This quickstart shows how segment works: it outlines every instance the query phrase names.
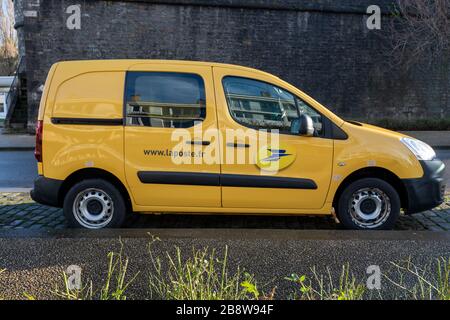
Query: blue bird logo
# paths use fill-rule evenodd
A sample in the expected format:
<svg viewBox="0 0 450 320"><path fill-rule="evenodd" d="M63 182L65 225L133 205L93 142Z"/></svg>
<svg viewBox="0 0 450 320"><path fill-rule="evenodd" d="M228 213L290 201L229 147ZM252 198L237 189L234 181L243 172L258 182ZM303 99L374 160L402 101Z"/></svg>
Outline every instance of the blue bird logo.
<svg viewBox="0 0 450 320"><path fill-rule="evenodd" d="M267 149L271 154L270 156L266 158L261 160L263 162L271 162L278 161L283 157L289 156L292 154L285 153L288 151L281 149Z"/></svg>

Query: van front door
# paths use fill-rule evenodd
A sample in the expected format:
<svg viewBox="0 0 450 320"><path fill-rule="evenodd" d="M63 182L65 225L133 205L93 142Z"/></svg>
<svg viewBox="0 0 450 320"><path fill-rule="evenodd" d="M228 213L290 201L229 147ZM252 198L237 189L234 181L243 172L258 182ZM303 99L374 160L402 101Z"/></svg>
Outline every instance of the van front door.
<svg viewBox="0 0 450 320"><path fill-rule="evenodd" d="M166 65L160 64L137 64L128 70L127 75L125 95L125 115L126 119L125 134L125 164L126 178L136 204L140 206L169 206L173 208L180 207L221 207L221 198L219 182L220 163L206 164L202 159L205 149L219 143L213 139L204 140L202 136L195 136L195 131L201 128L217 129L215 102L211 67L203 66ZM187 144L181 148L179 144Z"/></svg>
<svg viewBox="0 0 450 320"><path fill-rule="evenodd" d="M285 83L264 75L229 68L213 67L216 89L219 129L227 141L224 147L225 159L228 152L235 152L234 161L226 161L222 166L221 182L223 207L236 208L280 209L321 209L324 205L331 179L333 150L333 140L324 138L324 118L302 99L285 89ZM298 119L302 112L312 117L315 125L315 136L307 137L291 134L291 124L294 119ZM261 139L261 129L272 133L272 139ZM245 162L238 161L237 152L245 152ZM230 139L229 135L234 133L236 137Z"/></svg>

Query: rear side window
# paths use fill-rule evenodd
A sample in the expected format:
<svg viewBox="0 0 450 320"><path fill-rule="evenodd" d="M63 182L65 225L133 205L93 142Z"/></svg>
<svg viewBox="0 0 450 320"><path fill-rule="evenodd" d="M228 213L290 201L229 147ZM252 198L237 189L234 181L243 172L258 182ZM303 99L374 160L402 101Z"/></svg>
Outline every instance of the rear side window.
<svg viewBox="0 0 450 320"><path fill-rule="evenodd" d="M194 74L163 72L128 72L126 84L126 121L127 125L165 128L185 128L192 127L196 122L203 121L206 116L206 102L204 80L198 75Z"/></svg>

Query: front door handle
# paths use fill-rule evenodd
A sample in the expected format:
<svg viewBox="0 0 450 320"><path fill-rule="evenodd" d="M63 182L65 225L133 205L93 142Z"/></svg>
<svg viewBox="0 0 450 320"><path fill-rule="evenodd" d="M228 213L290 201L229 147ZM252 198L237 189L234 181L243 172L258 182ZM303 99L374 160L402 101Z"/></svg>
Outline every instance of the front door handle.
<svg viewBox="0 0 450 320"><path fill-rule="evenodd" d="M227 143L228 148L229 147L240 148L250 148L250 145L245 143L239 143L235 142L233 143Z"/></svg>
<svg viewBox="0 0 450 320"><path fill-rule="evenodd" d="M199 145L206 146L210 145L212 143L209 141L187 141L187 144L195 145Z"/></svg>

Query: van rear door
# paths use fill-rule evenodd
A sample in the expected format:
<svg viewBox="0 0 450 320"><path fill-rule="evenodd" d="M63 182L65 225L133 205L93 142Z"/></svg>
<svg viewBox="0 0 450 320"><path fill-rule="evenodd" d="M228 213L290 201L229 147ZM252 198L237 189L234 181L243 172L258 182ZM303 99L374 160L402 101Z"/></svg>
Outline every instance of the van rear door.
<svg viewBox="0 0 450 320"><path fill-rule="evenodd" d="M127 181L137 206L169 206L173 208L200 207L221 207L221 196L219 182L220 162L207 164L203 158L206 149L215 148L219 142L215 138L202 136L205 130L217 130L215 102L211 67L186 65L148 64L143 63L132 66L127 73L125 96L125 168Z"/></svg>

